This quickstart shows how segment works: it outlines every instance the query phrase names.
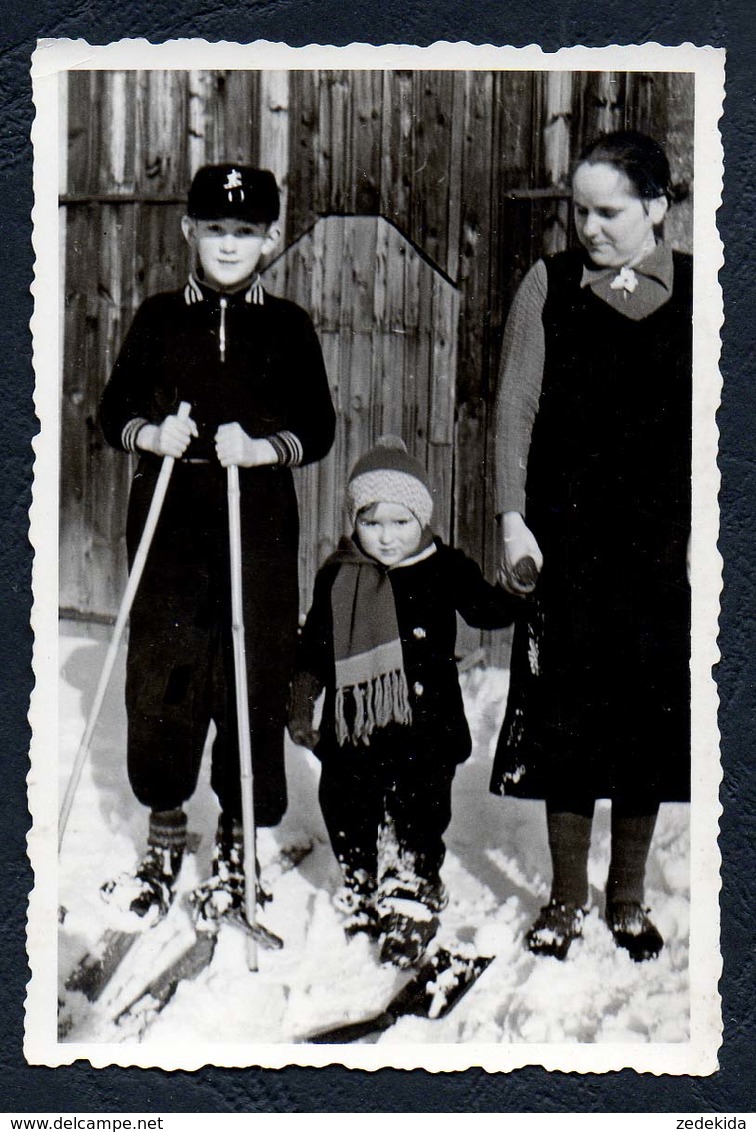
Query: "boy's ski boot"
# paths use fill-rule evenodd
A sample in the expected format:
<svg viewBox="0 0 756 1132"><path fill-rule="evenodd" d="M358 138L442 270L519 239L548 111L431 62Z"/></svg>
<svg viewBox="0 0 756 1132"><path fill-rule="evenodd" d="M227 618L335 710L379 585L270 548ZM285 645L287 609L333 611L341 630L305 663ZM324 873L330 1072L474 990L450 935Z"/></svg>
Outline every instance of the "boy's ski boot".
<svg viewBox="0 0 756 1132"><path fill-rule="evenodd" d="M187 841L187 818L182 809L150 812L148 850L134 873L125 873L101 886L101 892L105 900L121 912L137 916L141 926L150 926L164 917L172 903Z"/></svg>
<svg viewBox="0 0 756 1132"><path fill-rule="evenodd" d="M134 913L146 927L156 923L165 916L173 900L176 882L179 874L183 857L183 848L173 848L151 845L134 873L122 875L102 885L101 892L105 900L123 912Z"/></svg>
<svg viewBox="0 0 756 1132"><path fill-rule="evenodd" d="M196 887L189 897L195 924L199 930L213 930L219 921L225 917L243 916L245 901L245 888L243 834L240 824L234 823L229 834L219 826L214 845L210 878ZM258 880L257 887L257 904L262 907L272 899L271 894L266 891L259 882L259 863L256 862Z"/></svg>

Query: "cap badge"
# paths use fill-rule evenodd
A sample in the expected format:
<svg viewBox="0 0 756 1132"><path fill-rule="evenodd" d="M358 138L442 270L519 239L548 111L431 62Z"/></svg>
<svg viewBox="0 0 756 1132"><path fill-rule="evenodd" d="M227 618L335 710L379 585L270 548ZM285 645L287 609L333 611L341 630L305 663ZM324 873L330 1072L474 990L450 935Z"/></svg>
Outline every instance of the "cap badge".
<svg viewBox="0 0 756 1132"><path fill-rule="evenodd" d="M229 173L223 187L227 192L228 199L231 204L234 200L233 195L233 191L238 189L239 193L238 203L245 201L245 194L242 185L242 175L240 171L236 169L232 169Z"/></svg>
<svg viewBox="0 0 756 1132"><path fill-rule="evenodd" d="M224 189L229 191L241 187L242 183L242 176L239 170L233 168L228 174L225 184L223 186Z"/></svg>

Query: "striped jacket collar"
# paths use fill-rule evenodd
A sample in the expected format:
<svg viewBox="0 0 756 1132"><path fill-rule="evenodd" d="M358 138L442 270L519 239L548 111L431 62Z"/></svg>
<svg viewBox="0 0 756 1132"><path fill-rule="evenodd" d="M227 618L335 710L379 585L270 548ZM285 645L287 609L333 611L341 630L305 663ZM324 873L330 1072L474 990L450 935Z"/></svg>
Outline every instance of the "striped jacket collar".
<svg viewBox="0 0 756 1132"><path fill-rule="evenodd" d="M190 273L184 289L184 297L186 304L190 306L204 301L218 293L211 288L202 285L197 279L194 274ZM249 286L242 294L246 303L253 305L263 305L265 300L265 292L258 272L253 278Z"/></svg>

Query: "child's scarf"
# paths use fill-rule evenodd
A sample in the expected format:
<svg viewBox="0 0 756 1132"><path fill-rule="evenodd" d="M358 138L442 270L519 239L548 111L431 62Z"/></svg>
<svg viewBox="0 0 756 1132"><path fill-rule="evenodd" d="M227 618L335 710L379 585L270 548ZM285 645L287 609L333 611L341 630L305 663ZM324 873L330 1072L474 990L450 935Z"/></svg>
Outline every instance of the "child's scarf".
<svg viewBox="0 0 756 1132"><path fill-rule="evenodd" d="M372 732L391 723L410 724L412 717L392 585L387 570L365 554L352 539L343 537L331 560L340 564L331 592L335 667L335 727L339 745L349 742L369 743ZM353 716L351 727L346 720Z"/></svg>

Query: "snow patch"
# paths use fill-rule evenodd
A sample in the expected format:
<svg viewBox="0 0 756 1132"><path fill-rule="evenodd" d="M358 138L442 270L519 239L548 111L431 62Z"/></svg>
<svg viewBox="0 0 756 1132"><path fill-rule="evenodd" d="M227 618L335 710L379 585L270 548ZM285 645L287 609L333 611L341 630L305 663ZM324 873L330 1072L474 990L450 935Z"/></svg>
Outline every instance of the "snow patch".
<svg viewBox="0 0 756 1132"><path fill-rule="evenodd" d="M464 955L494 956L492 964L445 1017L402 1019L377 1040L382 1043L625 1042L684 1042L689 1038L688 909L689 868L688 809L684 804L663 806L650 856L647 901L667 944L658 959L638 965L616 947L603 919L603 889L609 857L608 806L597 807L590 866L593 906L585 921L583 938L572 945L567 961L532 956L523 945L524 935L547 896L551 874L543 804L490 795L491 762L504 712L509 674L499 669L474 668L461 676L473 743L473 757L457 771L443 876L450 903L441 914L438 944ZM59 971L62 997L67 998L67 1041L135 1042L171 1042L177 1050L197 1042L290 1042L327 1027L370 1017L383 1009L408 977L378 962L375 945L362 935L347 941L333 900L341 875L329 846L317 800L319 763L304 749L286 746L290 809L277 830L259 830L258 849L263 872L277 861L282 847L307 842L315 846L297 868L272 875L273 902L261 914L262 923L286 941L282 952L259 951L259 972L247 971L244 934L230 927L222 929L212 963L195 980L183 982L163 1012L140 1020L137 1037L78 994L66 993L64 982L77 961L100 938L109 918L99 885L137 863L146 842L146 814L131 796L125 770L122 652L71 816L60 868L60 899L68 911L60 929ZM60 640L63 663L60 705L61 782L65 787L107 646L103 636L76 625ZM208 875L217 814L206 758L198 790L188 809L190 828L203 836L192 866L198 879ZM430 1013L442 1013L449 976L439 978Z"/></svg>

